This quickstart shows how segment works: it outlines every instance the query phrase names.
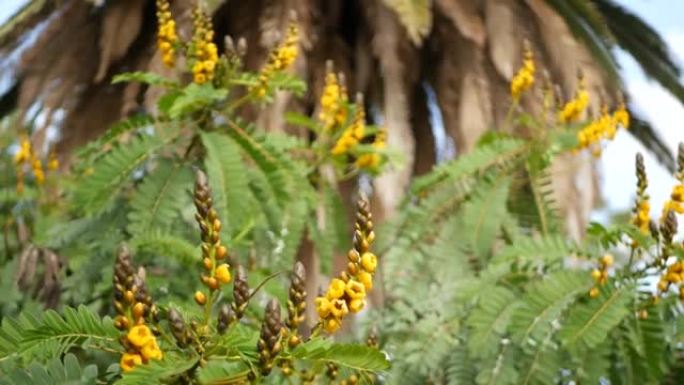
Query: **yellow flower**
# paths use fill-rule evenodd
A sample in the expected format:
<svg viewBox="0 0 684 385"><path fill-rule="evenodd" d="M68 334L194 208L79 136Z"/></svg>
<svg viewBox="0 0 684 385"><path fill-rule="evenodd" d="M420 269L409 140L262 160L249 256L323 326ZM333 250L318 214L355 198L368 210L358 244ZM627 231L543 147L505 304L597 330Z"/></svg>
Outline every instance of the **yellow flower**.
<svg viewBox="0 0 684 385"><path fill-rule="evenodd" d="M350 280L347 284L345 290L346 294L352 299L361 299L365 298L366 294L364 285L360 282L354 280Z"/></svg>
<svg viewBox="0 0 684 385"><path fill-rule="evenodd" d="M144 346L154 339L154 337L150 330L146 325L142 324L143 325L137 325L131 328L127 336L128 341L135 346L139 348Z"/></svg>
<svg viewBox="0 0 684 385"><path fill-rule="evenodd" d="M359 271L357 275L357 279L362 283L367 291L371 290L373 287L372 279L372 275L369 272L365 271Z"/></svg>
<svg viewBox="0 0 684 385"><path fill-rule="evenodd" d="M578 120L589 104L589 94L585 87L585 83L584 78L580 75L578 82L579 86L574 98L567 102L561 109L558 115L558 119L560 123L571 123Z"/></svg>
<svg viewBox="0 0 684 385"><path fill-rule="evenodd" d="M534 84L535 66L533 58L533 54L528 45L526 44L524 51L524 55L523 64L511 81L510 88L511 95L516 102L523 92L527 90Z"/></svg>
<svg viewBox="0 0 684 385"><path fill-rule="evenodd" d="M158 346L156 340L154 339L142 347L140 351L143 357L147 360L153 359L157 360L161 360L163 355L162 352Z"/></svg>
<svg viewBox="0 0 684 385"><path fill-rule="evenodd" d="M630 122L630 117L629 113L626 109L624 103L620 103L619 107L618 108L613 114L613 120L614 120L616 124L620 124L621 125L625 128L629 128Z"/></svg>
<svg viewBox="0 0 684 385"><path fill-rule="evenodd" d="M370 252L367 252L362 255L361 260L361 264L364 270L368 271L370 273L374 273L376 269L377 265L377 259L376 255Z"/></svg>
<svg viewBox="0 0 684 385"><path fill-rule="evenodd" d="M15 164L20 164L26 162L30 159L32 154L31 145L30 141L26 137L20 141L20 148L17 152L14 157Z"/></svg>
<svg viewBox="0 0 684 385"><path fill-rule="evenodd" d="M336 75L333 71L332 62L328 62L326 70L325 83L320 101L321 110L319 114L319 118L323 124L324 130L330 132L336 124L339 110L345 108L341 103L342 99L341 88Z"/></svg>
<svg viewBox="0 0 684 385"><path fill-rule="evenodd" d="M597 269L593 269L595 270L592 270L591 275L594 280L597 281L599 280L601 276L601 272Z"/></svg>
<svg viewBox="0 0 684 385"><path fill-rule="evenodd" d="M194 295L194 298L196 302L200 305L204 305L206 302L206 296L203 292L199 291L196 291Z"/></svg>
<svg viewBox="0 0 684 385"><path fill-rule="evenodd" d="M170 12L168 0L157 0L156 4L157 8L158 29L157 36L157 44L162 56L162 61L167 67L172 68L175 64L175 46L178 40L176 32L176 25Z"/></svg>
<svg viewBox="0 0 684 385"><path fill-rule="evenodd" d="M362 169L367 169L372 170L378 167L381 159L379 154L375 153L371 153L367 154L363 154L358 157L355 162L355 166Z"/></svg>
<svg viewBox="0 0 684 385"><path fill-rule="evenodd" d="M331 312L332 307L332 303L325 297L316 297L315 302L316 310L320 318L326 318Z"/></svg>
<svg viewBox="0 0 684 385"><path fill-rule="evenodd" d="M350 126L346 128L331 151L332 155L341 155L352 151L357 144L364 138L365 132L365 112L362 98L358 98L356 105L354 120Z"/></svg>
<svg viewBox="0 0 684 385"><path fill-rule="evenodd" d="M275 72L287 70L294 62L298 54L299 29L295 22L291 22L289 26L285 37L275 49L270 52L267 62L260 71L259 80L258 84L250 88L250 92L258 97L266 96L267 84Z"/></svg>
<svg viewBox="0 0 684 385"><path fill-rule="evenodd" d="M598 288L594 287L592 287L589 292L589 296L592 298L593 298L597 297L600 293Z"/></svg>
<svg viewBox="0 0 684 385"><path fill-rule="evenodd" d="M346 286L345 282L340 279L336 278L330 282L326 297L330 300L340 299L345 293Z"/></svg>
<svg viewBox="0 0 684 385"><path fill-rule="evenodd" d="M344 317L349 312L348 307L346 301L345 301L341 299L336 299L332 301L331 302L331 310L330 312L333 317L340 319Z"/></svg>
<svg viewBox="0 0 684 385"><path fill-rule="evenodd" d="M339 319L335 318L332 318L324 320L323 325L324 328L327 333L331 334L337 331L341 326L341 322Z"/></svg>
<svg viewBox="0 0 684 385"><path fill-rule="evenodd" d="M357 313L361 311L364 307L366 302L362 299L354 299L350 301L349 306L349 310L353 313Z"/></svg>
<svg viewBox="0 0 684 385"><path fill-rule="evenodd" d="M230 283L231 279L231 275L229 270L229 266L226 264L220 264L216 269L215 274L215 278L220 282L224 284Z"/></svg>
<svg viewBox="0 0 684 385"><path fill-rule="evenodd" d="M124 372L129 372L137 365L142 364L142 357L138 354L128 353L124 353L120 361L120 366Z"/></svg>
<svg viewBox="0 0 684 385"><path fill-rule="evenodd" d="M606 254L602 257L601 262L604 266L609 267L613 265L614 261L614 257L610 254Z"/></svg>
<svg viewBox="0 0 684 385"><path fill-rule="evenodd" d="M213 41L214 32L209 17L198 5L193 12L193 25L194 29L191 47L191 57L193 62L192 69L194 83L201 84L210 81L214 78L216 65L218 61L218 53L217 48Z"/></svg>

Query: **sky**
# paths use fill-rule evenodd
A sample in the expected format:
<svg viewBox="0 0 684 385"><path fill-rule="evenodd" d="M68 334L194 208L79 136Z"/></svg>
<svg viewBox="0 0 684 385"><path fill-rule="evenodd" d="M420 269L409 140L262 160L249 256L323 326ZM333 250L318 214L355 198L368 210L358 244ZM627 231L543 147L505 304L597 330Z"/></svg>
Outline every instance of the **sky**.
<svg viewBox="0 0 684 385"><path fill-rule="evenodd" d="M644 153L650 183L649 188L653 208L660 207L668 197L674 181L673 177L657 163L633 137L625 132L620 132L614 141L608 144L604 150L599 165L602 190L605 206L594 214L594 220L605 221L611 213L628 210L632 205L635 193L634 158L637 151ZM654 126L674 154L679 142L684 140L684 107L656 83L647 79L632 58L627 54L618 52L618 59L622 67L622 74L634 108ZM616 1L639 15L657 30L669 44L672 53L684 66L684 24L680 21L684 13L684 0L618 0ZM0 0L0 24L8 19L27 0ZM652 210L653 217L658 217L657 210Z"/></svg>

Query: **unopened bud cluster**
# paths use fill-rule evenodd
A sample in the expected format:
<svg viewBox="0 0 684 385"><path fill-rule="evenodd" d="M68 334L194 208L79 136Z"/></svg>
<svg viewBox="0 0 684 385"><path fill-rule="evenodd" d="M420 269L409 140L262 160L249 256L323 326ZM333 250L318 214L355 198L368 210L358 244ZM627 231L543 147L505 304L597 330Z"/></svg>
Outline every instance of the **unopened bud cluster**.
<svg viewBox="0 0 684 385"><path fill-rule="evenodd" d="M273 367L274 358L280 353L282 349L281 338L282 334L281 313L280 306L277 300L273 299L269 301L266 307L260 335L257 345L257 349L259 356L259 365L261 374L265 376L269 374Z"/></svg>
<svg viewBox="0 0 684 385"><path fill-rule="evenodd" d="M288 318L285 325L288 327L290 334L288 341L290 348L298 345L301 341L298 334L298 327L305 319L306 300L305 281L305 270L304 266L301 262L297 261L294 266L290 279L290 286L288 294L287 308L288 312Z"/></svg>
<svg viewBox="0 0 684 385"><path fill-rule="evenodd" d="M207 288L210 295L222 285L229 283L231 280L231 275L228 264L223 262L227 257L228 253L226 247L221 244L220 234L221 226L217 211L213 207L211 193L206 176L202 171L198 171L196 175L194 194L194 203L197 211L195 217L198 223L201 233L202 264L204 272L201 276L201 281ZM199 305L205 305L207 302L207 294L203 291L196 291L194 298Z"/></svg>

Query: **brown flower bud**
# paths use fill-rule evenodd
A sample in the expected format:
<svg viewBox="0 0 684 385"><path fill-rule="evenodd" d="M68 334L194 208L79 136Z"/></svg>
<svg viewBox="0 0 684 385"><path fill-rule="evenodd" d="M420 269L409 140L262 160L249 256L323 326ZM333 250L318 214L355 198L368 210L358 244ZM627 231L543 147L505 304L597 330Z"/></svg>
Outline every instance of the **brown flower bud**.
<svg viewBox="0 0 684 385"><path fill-rule="evenodd" d="M242 318L247 307L251 295L246 272L242 266L237 266L236 270L236 274L233 286L233 291L234 301L232 304L232 308L238 320Z"/></svg>
<svg viewBox="0 0 684 385"><path fill-rule="evenodd" d="M280 343L281 333L280 305L277 300L272 299L266 307L259 340L257 344L257 349L259 352L259 360L262 375L268 375L272 368L273 358L283 349Z"/></svg>

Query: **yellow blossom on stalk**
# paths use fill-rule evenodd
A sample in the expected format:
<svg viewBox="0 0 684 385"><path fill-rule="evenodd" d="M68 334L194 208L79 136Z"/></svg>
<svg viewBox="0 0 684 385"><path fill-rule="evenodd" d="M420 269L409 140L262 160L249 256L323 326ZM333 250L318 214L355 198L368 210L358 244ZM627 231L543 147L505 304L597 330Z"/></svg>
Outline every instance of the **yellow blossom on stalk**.
<svg viewBox="0 0 684 385"><path fill-rule="evenodd" d="M162 61L167 67L172 68L175 64L175 48L178 41L178 37L176 31L176 24L172 17L168 0L157 0L156 3L157 11L156 13L158 21L157 44L162 56Z"/></svg>
<svg viewBox="0 0 684 385"><path fill-rule="evenodd" d="M614 264L614 257L610 254L606 254L599 259L598 268L592 269L591 276L595 283L601 286L606 285L608 278L608 268ZM596 285L589 290L589 295L592 299L596 297L601 293Z"/></svg>
<svg viewBox="0 0 684 385"><path fill-rule="evenodd" d="M679 214L684 214L684 143L680 143L678 150L677 162L678 166L675 176L677 183L673 188L670 197L670 199L665 202L660 220L662 224L664 222L669 210Z"/></svg>
<svg viewBox="0 0 684 385"><path fill-rule="evenodd" d="M298 53L299 33L299 29L295 21L291 21L289 25L284 39L277 45L275 49L270 52L267 63L263 66L259 73L258 84L249 90L258 97L262 99L266 94L268 83L276 72L287 70L293 64L297 57Z"/></svg>
<svg viewBox="0 0 684 385"><path fill-rule="evenodd" d="M43 184L45 179L45 175L42 167L42 163L40 159L34 157L31 162L31 166L34 176L35 180L38 185Z"/></svg>
<svg viewBox="0 0 684 385"><path fill-rule="evenodd" d="M375 136L372 146L375 151L374 152L361 154L356 160L355 164L357 168L364 169L371 171L376 171L380 164L382 160L381 156L379 151L385 148L386 144L385 140L386 136L386 131L381 129Z"/></svg>
<svg viewBox="0 0 684 385"><path fill-rule="evenodd" d="M337 126L345 123L347 116L347 95L342 76L338 77L334 72L332 61L326 62L326 70L325 83L320 101L321 110L319 114L319 118L323 124L324 131L331 132Z"/></svg>
<svg viewBox="0 0 684 385"><path fill-rule="evenodd" d="M527 90L534 84L535 66L533 55L528 42L525 42L523 55L524 55L522 67L521 67L513 78L510 84L510 90L512 98L517 101L523 92Z"/></svg>
<svg viewBox="0 0 684 385"><path fill-rule="evenodd" d="M626 108L626 107L623 101L620 101L617 109L613 113L613 119L616 125L622 125L625 129L629 128L630 122L630 115Z"/></svg>
<svg viewBox="0 0 684 385"><path fill-rule="evenodd" d="M336 156L348 153L354 149L363 138L365 134L365 112L363 104L363 99L361 96L357 96L357 100L355 104L355 115L352 124L346 128L331 150L331 154Z"/></svg>
<svg viewBox="0 0 684 385"><path fill-rule="evenodd" d="M561 109L558 114L558 119L560 123L571 123L578 120L586 109L589 103L589 94L586 88L584 77L580 74L578 80L578 88L573 99L567 102Z"/></svg>
<svg viewBox="0 0 684 385"><path fill-rule="evenodd" d="M606 105L604 104L601 108L601 114L598 118L591 121L577 133L578 145L579 149L583 149L588 148L593 145L598 144L604 139L613 140L616 134L618 127L618 120L615 116L610 114ZM595 148L595 155L600 155L600 148ZM620 119L624 119L623 115Z"/></svg>
<svg viewBox="0 0 684 385"><path fill-rule="evenodd" d="M372 288L372 276L377 264L377 257L368 250L375 237L371 216L367 201L361 199L357 213L354 237L354 247L348 253L348 262L347 269L340 274L339 278L332 279L325 296L320 296L315 300L316 310L321 319L320 326L328 333L332 334L341 327L341 321L349 312L358 313L364 308L367 291Z"/></svg>
<svg viewBox="0 0 684 385"><path fill-rule="evenodd" d="M193 81L198 84L203 84L212 80L214 76L217 63L218 63L218 55L217 46L213 43L214 33L211 22L208 15L198 5L193 12L193 25L194 29L191 50Z"/></svg>
<svg viewBox="0 0 684 385"><path fill-rule="evenodd" d="M20 143L20 147L14 157L15 164L20 164L29 161L32 155L32 152L30 140L26 137L23 137Z"/></svg>
<svg viewBox="0 0 684 385"><path fill-rule="evenodd" d="M47 166L48 170L53 171L57 170L59 167L59 161L57 158L56 154L52 151L49 156Z"/></svg>

